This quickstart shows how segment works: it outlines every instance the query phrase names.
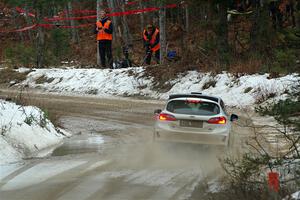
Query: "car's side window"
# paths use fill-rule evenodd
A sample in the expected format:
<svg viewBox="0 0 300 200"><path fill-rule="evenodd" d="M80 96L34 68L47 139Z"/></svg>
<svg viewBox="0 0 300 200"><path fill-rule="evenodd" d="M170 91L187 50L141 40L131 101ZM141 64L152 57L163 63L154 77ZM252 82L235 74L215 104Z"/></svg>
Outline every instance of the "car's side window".
<svg viewBox="0 0 300 200"><path fill-rule="evenodd" d="M220 102L221 107L226 114L227 114L227 111L224 103L222 99Z"/></svg>

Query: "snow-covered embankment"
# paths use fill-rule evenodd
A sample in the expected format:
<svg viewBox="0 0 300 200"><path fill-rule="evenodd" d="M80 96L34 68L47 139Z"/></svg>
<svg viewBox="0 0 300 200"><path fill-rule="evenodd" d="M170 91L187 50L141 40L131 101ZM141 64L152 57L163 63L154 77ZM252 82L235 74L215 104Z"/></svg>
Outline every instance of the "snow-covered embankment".
<svg viewBox="0 0 300 200"><path fill-rule="evenodd" d="M46 114L37 107L16 105L15 103L8 102L0 99L0 164L9 163L19 161L23 158L34 156L39 156L43 153L49 152L51 147L58 145L62 140L64 136L56 130L54 126L47 118Z"/></svg>
<svg viewBox="0 0 300 200"><path fill-rule="evenodd" d="M160 92L154 89L155 83L153 77L149 77L145 76L145 68L140 67L136 68L116 69L115 70L105 69L87 69L65 68L41 69L35 69L27 75L27 79L20 85L25 85L31 88L37 88L45 91L69 94L105 96L135 96L137 95L160 99L167 99L170 94L178 93L201 92L207 94L221 97L228 106L239 107L254 107L256 103L261 103L267 100L275 100L284 99L297 88L299 89L300 78L298 74L292 74L276 78L271 78L268 74L238 75L225 72L216 75L211 73L207 73L194 71L189 71L174 78L164 83L169 90L165 92Z"/></svg>

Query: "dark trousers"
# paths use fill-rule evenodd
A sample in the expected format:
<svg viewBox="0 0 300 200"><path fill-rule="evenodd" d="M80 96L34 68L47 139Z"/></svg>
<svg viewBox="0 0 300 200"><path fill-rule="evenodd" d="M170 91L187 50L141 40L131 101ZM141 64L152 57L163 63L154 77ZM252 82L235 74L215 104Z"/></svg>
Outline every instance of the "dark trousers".
<svg viewBox="0 0 300 200"><path fill-rule="evenodd" d="M106 68L106 56L107 58L107 62L110 68L113 68L113 64L112 49L112 41L108 40L100 40L99 42L98 40L99 52L100 56L101 64L103 68Z"/></svg>
<svg viewBox="0 0 300 200"><path fill-rule="evenodd" d="M150 50L149 52L147 48L146 50L146 56L145 63L149 65L150 65L151 61L152 53ZM155 59L158 64L159 64L160 58L160 50L158 50L154 52Z"/></svg>

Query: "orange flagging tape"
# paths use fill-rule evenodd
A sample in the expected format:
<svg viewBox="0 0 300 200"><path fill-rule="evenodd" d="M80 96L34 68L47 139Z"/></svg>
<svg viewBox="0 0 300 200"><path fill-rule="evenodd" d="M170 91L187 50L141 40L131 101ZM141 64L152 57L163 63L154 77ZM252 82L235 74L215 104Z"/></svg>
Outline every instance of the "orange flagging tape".
<svg viewBox="0 0 300 200"><path fill-rule="evenodd" d="M146 8L140 9L132 10L121 12L116 12L107 14L107 16L114 17L112 16L116 16L131 15L138 14L146 12L151 12L160 10L160 8L158 7L148 7L150 8ZM63 18L57 17L49 18L45 18L45 21L51 22L58 21L65 21L74 20L91 19L95 19L98 17L95 15L91 15L91 16L73 17ZM167 5L163 8L173 8L178 7L178 4L170 4L168 5Z"/></svg>
<svg viewBox="0 0 300 200"><path fill-rule="evenodd" d="M35 24L30 26L15 30L0 30L0 33L5 33L18 32L27 31L33 29L35 29L37 27L51 28L55 27L62 28L80 28L90 26L96 24L94 23L86 23L88 24L83 24L75 26L71 26L56 24ZM116 12L108 14L106 15L112 17L116 16L131 15L138 14L146 12L151 12L160 10L160 8L158 7L151 7L147 8L132 10L121 12ZM58 17L48 18L44 18L45 21L50 22L66 21L73 20L93 19L96 19L97 17L96 15L93 15L89 16L76 17L62 18ZM170 4L168 5L167 5L163 8L175 8L179 6L178 4ZM35 14L30 13L33 15Z"/></svg>

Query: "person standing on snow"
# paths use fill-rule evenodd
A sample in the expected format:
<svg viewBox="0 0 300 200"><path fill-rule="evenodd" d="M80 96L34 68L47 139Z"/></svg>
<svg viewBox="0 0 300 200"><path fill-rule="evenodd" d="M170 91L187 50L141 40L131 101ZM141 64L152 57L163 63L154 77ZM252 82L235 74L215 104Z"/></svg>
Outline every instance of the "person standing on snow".
<svg viewBox="0 0 300 200"><path fill-rule="evenodd" d="M152 53L154 53L157 63L159 63L160 57L160 36L159 29L154 26L150 24L144 29L143 33L143 37L144 45L146 49L146 52L145 63L149 65L151 62Z"/></svg>
<svg viewBox="0 0 300 200"><path fill-rule="evenodd" d="M100 56L101 64L103 68L106 68L106 58L107 56L107 61L110 68L113 68L113 62L112 49L113 29L113 25L111 20L109 19L108 18L105 11L101 9L100 14L100 20L96 22L95 33L97 34L97 38L99 51Z"/></svg>

